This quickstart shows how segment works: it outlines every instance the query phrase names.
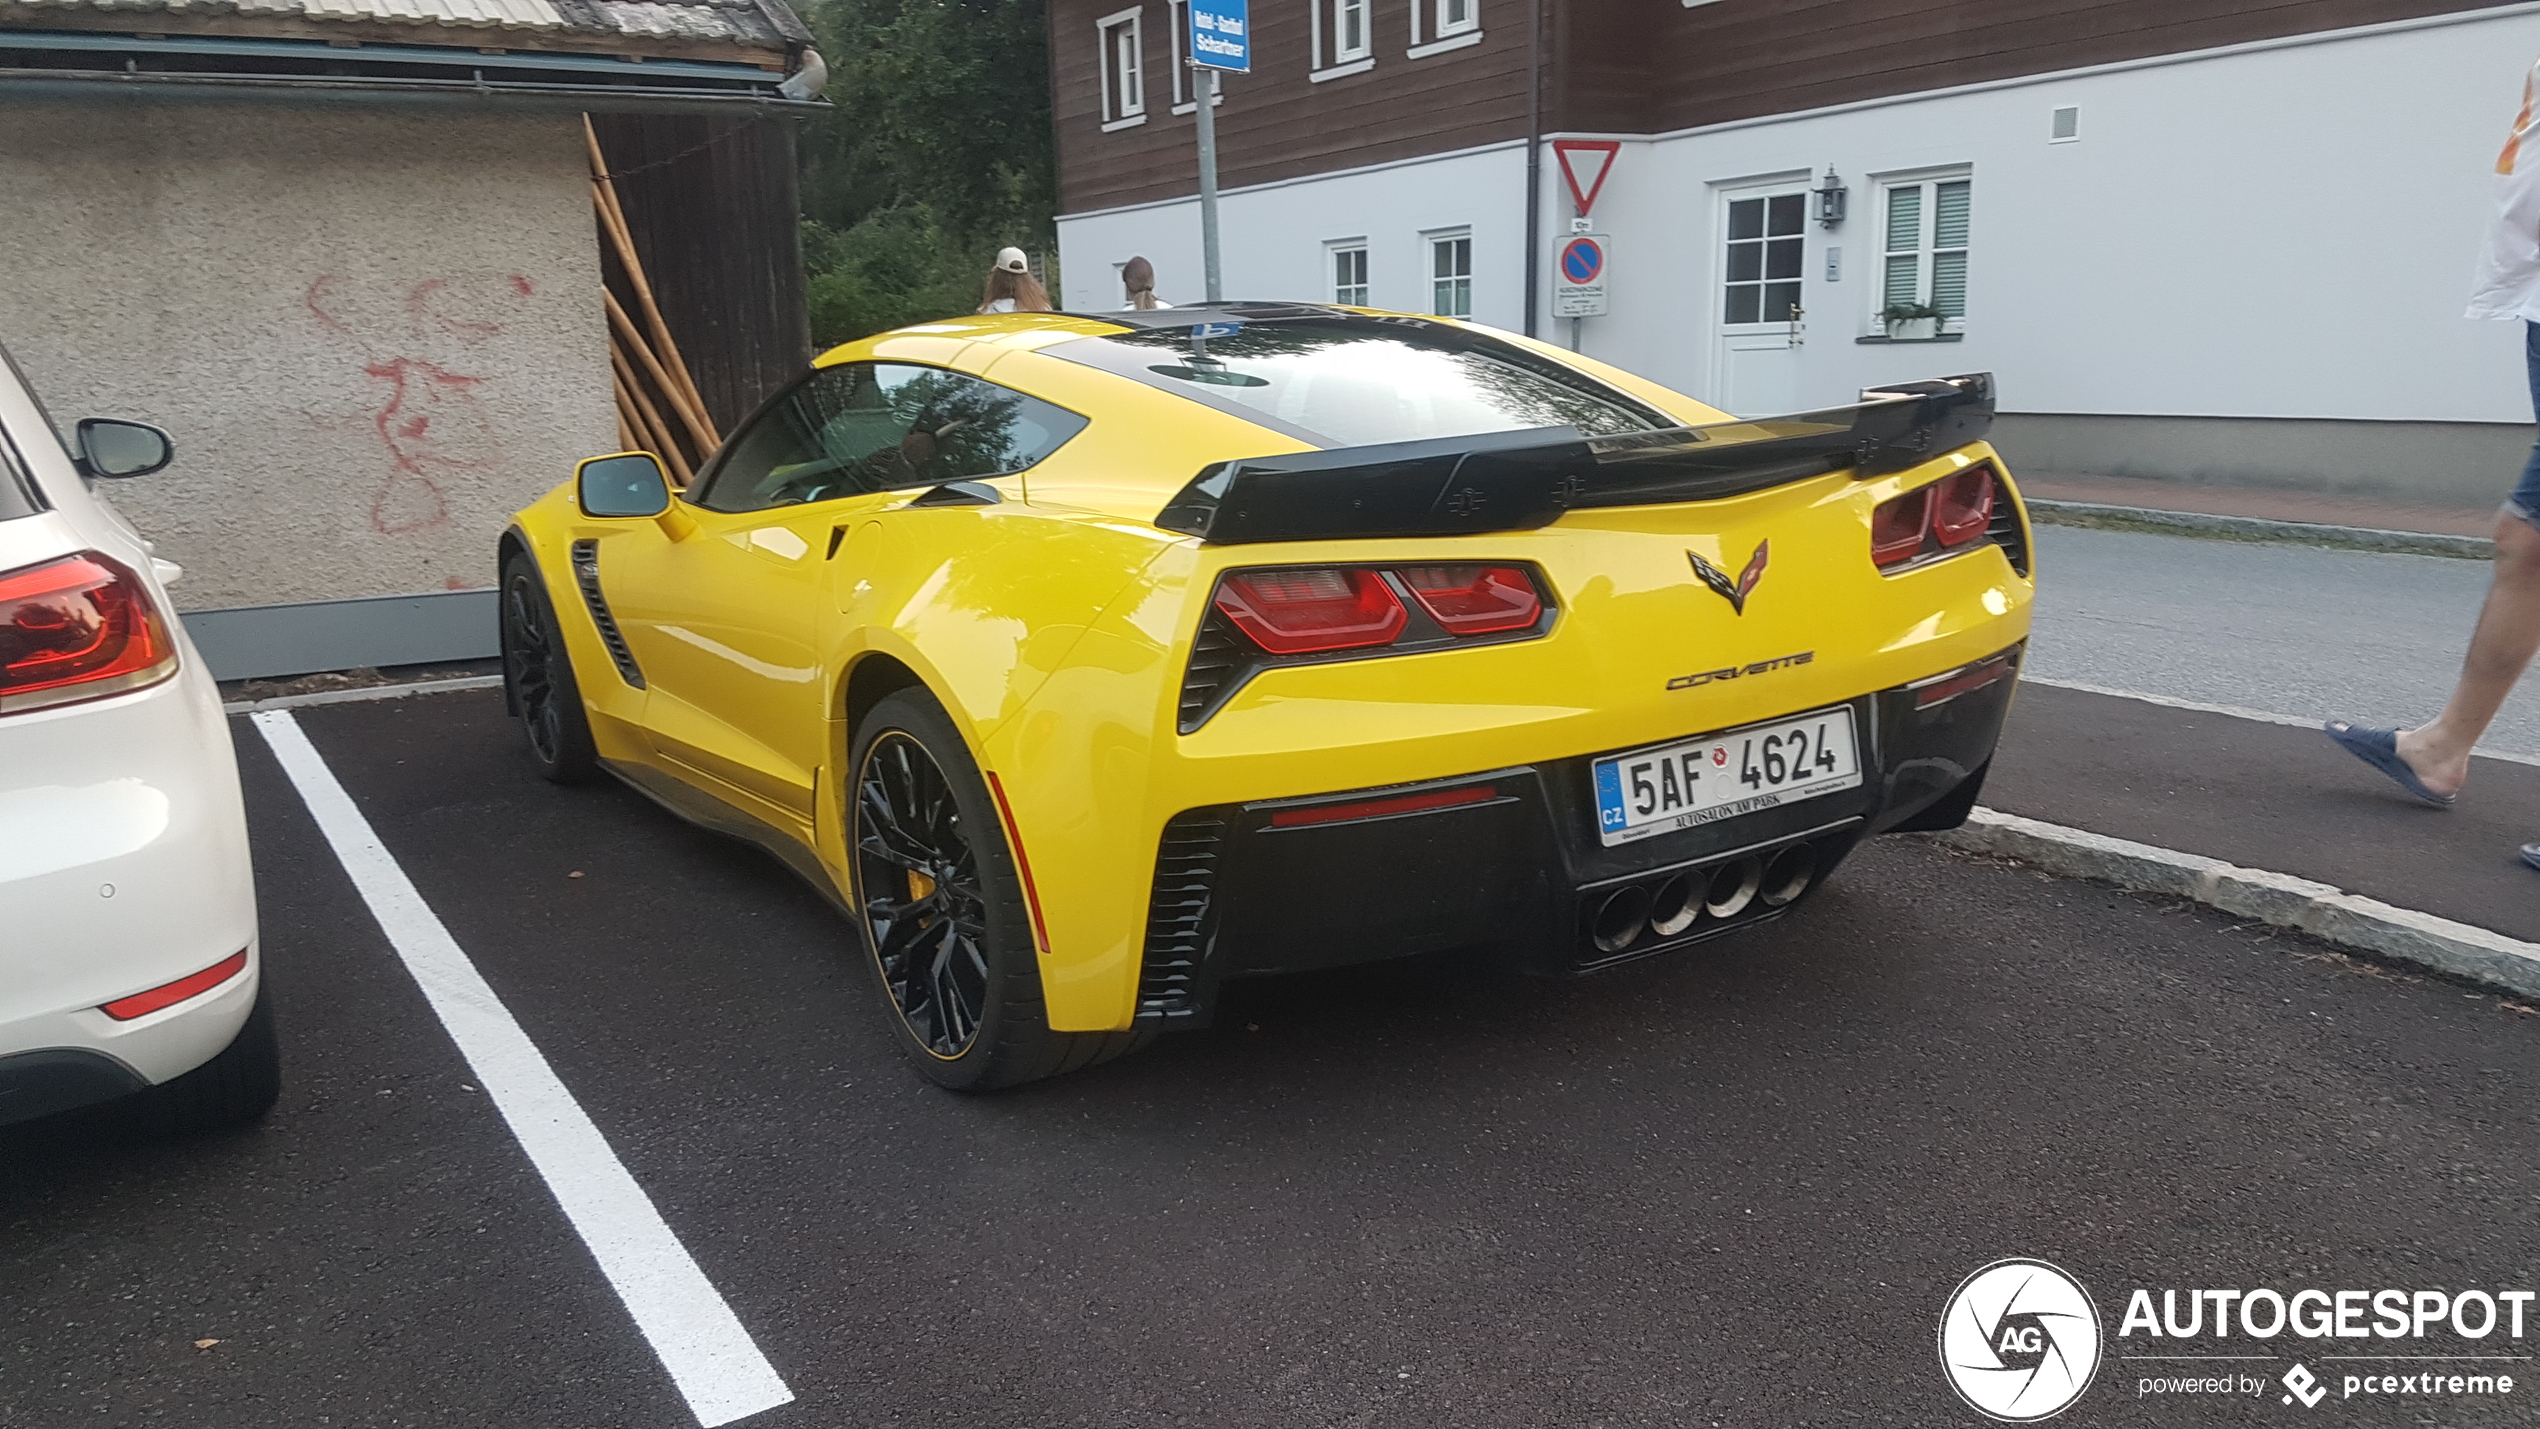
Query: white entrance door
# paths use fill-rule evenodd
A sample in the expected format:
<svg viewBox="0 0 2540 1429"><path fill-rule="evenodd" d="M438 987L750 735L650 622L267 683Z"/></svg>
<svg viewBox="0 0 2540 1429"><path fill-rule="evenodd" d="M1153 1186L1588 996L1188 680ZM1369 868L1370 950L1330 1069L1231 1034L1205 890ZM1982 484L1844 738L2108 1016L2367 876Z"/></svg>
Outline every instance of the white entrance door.
<svg viewBox="0 0 2540 1429"><path fill-rule="evenodd" d="M1801 407L1801 357L1807 323L1802 305L1807 193L1806 179L1720 191L1716 330L1713 404L1741 417L1788 413Z"/></svg>

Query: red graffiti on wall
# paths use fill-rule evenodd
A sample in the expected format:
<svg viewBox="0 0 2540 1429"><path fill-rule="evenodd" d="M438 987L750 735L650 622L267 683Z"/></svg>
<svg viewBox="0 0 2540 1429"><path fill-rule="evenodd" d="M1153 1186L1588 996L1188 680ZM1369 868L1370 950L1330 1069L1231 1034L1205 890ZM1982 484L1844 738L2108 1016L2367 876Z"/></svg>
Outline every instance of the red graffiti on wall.
<svg viewBox="0 0 2540 1429"><path fill-rule="evenodd" d="M534 285L520 273L494 278L428 278L408 285L392 309L354 281L328 273L313 280L304 293L304 306L323 328L361 350L362 372L374 385L368 420L387 456L388 470L369 505L369 525L382 535L405 535L445 524L450 515L444 482L457 474L488 469L501 461L500 435L478 401L487 377L459 369L468 349L503 334L502 307L533 295Z"/></svg>

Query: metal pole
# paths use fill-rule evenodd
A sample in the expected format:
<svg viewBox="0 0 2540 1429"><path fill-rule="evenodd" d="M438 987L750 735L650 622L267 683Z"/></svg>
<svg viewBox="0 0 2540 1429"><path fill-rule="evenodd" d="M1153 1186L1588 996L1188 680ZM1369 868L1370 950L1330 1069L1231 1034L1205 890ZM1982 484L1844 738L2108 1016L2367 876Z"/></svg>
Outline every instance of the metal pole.
<svg viewBox="0 0 2540 1429"><path fill-rule="evenodd" d="M1213 68L1193 66L1204 82L1196 87L1196 122L1205 300L1212 305L1223 301L1221 272L1218 207L1217 143L1213 113L1219 77Z"/></svg>
<svg viewBox="0 0 2540 1429"><path fill-rule="evenodd" d="M1525 192L1524 257L1525 261L1523 335L1534 337L1538 330L1540 252L1541 64L1542 32L1541 0L1532 0L1530 8L1528 127Z"/></svg>

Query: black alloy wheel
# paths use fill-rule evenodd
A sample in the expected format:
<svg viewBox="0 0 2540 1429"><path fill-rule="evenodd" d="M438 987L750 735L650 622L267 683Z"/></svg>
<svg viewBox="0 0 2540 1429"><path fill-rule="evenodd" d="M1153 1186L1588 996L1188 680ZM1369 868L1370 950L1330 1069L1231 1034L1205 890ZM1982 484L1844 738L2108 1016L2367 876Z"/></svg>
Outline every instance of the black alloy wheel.
<svg viewBox="0 0 2540 1429"><path fill-rule="evenodd" d="M536 569L525 554L516 554L506 565L502 590L501 637L507 700L518 717L542 775L558 783L581 782L597 771L597 757L577 684L556 623L555 614Z"/></svg>
<svg viewBox="0 0 2540 1429"><path fill-rule="evenodd" d="M968 1050L980 1034L990 1001L987 906L976 853L964 829L960 809L944 773L926 747L907 732L891 729L875 740L866 751L857 792L857 850L863 913L885 987L910 1035L931 1055L951 1060Z"/></svg>
<svg viewBox="0 0 2540 1429"><path fill-rule="evenodd" d="M944 708L920 686L887 694L858 720L852 740L845 843L852 849L852 896L897 1039L921 1076L952 1091L985 1091L1096 1065L1143 1045L1152 1034L1134 1030L1063 1032L1049 1028L1031 909L1001 815L968 745Z"/></svg>

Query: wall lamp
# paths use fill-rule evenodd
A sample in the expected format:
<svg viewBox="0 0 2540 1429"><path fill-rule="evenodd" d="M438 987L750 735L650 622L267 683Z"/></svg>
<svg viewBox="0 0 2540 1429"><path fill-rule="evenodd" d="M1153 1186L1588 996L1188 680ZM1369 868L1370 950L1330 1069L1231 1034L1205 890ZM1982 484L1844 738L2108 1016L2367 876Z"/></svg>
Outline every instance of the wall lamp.
<svg viewBox="0 0 2540 1429"><path fill-rule="evenodd" d="M1830 164L1819 186L1812 191L1815 199L1815 217L1822 227L1832 229L1840 225L1846 216L1847 190Z"/></svg>

